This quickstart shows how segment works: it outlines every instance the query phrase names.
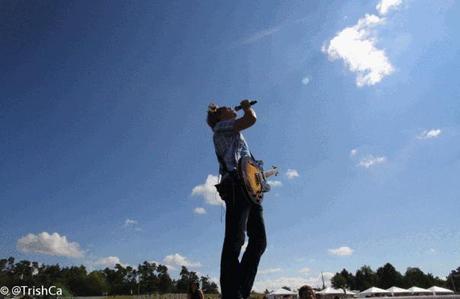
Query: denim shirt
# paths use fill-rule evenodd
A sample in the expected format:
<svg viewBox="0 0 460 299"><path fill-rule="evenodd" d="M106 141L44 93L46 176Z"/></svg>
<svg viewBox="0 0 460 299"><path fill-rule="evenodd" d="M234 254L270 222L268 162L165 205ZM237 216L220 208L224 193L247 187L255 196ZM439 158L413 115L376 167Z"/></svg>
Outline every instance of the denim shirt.
<svg viewBox="0 0 460 299"><path fill-rule="evenodd" d="M238 162L240 158L246 156L250 156L250 152L247 144L242 134L234 129L235 119L225 120L219 122L215 125L213 130L214 132L213 140L215 148L216 153L222 160L225 164L226 170L220 162L219 174L223 175L227 172L231 172L237 169Z"/></svg>

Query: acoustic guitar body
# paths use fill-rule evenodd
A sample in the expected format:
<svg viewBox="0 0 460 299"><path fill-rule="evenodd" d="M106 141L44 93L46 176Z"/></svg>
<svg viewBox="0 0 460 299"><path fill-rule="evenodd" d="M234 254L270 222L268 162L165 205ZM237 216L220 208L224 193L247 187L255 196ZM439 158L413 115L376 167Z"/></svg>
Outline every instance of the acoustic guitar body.
<svg viewBox="0 0 460 299"><path fill-rule="evenodd" d="M259 165L250 157L246 156L240 159L239 168L238 166L240 178L242 179L244 187L246 194L251 201L257 204L261 204L263 197L262 186L258 179L257 174L261 172Z"/></svg>
<svg viewBox="0 0 460 299"><path fill-rule="evenodd" d="M263 200L264 193L270 191L270 186L267 181L266 178L272 175L277 175L278 172L275 166L269 171L264 173L262 161L257 161L252 158L253 157L245 156L240 159L238 167L239 175L242 181L243 181L244 189L248 198L255 204L261 204Z"/></svg>

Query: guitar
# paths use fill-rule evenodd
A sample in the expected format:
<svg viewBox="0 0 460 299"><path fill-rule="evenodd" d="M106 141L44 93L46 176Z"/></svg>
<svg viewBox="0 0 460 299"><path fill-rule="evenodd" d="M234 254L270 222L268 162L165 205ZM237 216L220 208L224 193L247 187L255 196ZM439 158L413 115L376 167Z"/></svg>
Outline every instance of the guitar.
<svg viewBox="0 0 460 299"><path fill-rule="evenodd" d="M259 160L256 160L249 156L245 156L240 159L238 167L238 173L243 183L244 189L248 198L255 204L261 204L263 200L264 193L270 191L271 187L268 183L267 178L278 175L278 169L274 166L270 169L266 171L263 170L263 162Z"/></svg>

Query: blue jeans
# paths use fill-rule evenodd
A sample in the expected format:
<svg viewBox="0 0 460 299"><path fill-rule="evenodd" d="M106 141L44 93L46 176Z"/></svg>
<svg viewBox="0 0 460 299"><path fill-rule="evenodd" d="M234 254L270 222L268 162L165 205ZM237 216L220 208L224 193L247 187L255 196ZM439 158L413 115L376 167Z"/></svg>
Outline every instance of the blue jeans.
<svg viewBox="0 0 460 299"><path fill-rule="evenodd" d="M231 188L225 192L220 192L221 198L225 201L226 205L225 235L221 259L221 267L220 280L222 295L222 299L233 299L248 298L252 289L260 259L266 247L267 242L264 222L263 217L263 210L262 206L250 202L238 181L234 180ZM248 244L240 263L239 258L240 252L245 239L245 232L247 232L248 238Z"/></svg>

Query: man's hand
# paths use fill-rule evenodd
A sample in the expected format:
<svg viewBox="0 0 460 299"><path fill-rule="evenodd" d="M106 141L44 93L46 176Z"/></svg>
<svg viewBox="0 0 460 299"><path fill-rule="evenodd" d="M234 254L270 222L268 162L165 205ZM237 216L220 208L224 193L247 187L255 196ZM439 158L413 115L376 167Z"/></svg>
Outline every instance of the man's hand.
<svg viewBox="0 0 460 299"><path fill-rule="evenodd" d="M256 115L254 111L251 107L250 100L246 99L242 101L241 100L240 104L244 112L244 116L240 118L235 121L235 130L240 131L248 128L252 126L256 121Z"/></svg>
<svg viewBox="0 0 460 299"><path fill-rule="evenodd" d="M245 110L251 107L250 101L247 99L245 99L241 101L240 104L241 108L244 110Z"/></svg>

